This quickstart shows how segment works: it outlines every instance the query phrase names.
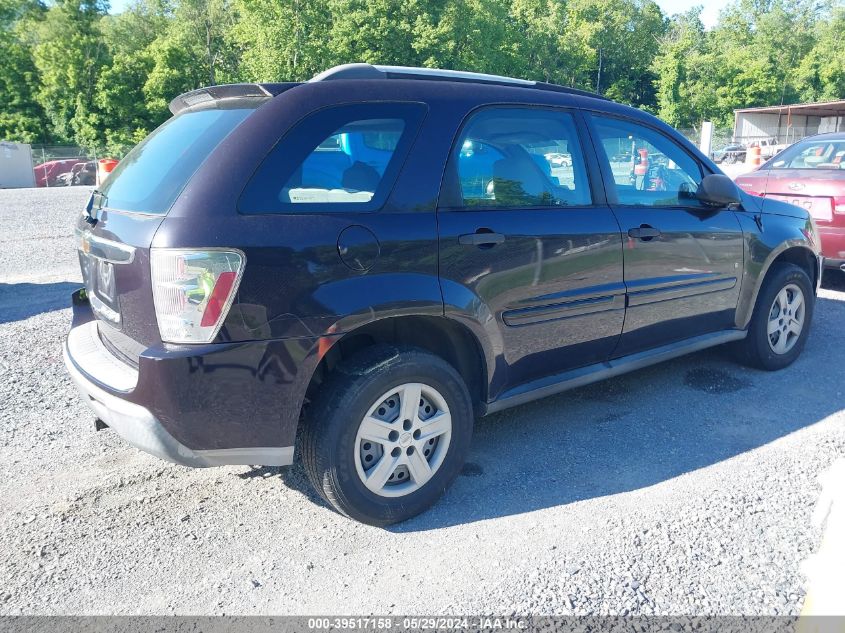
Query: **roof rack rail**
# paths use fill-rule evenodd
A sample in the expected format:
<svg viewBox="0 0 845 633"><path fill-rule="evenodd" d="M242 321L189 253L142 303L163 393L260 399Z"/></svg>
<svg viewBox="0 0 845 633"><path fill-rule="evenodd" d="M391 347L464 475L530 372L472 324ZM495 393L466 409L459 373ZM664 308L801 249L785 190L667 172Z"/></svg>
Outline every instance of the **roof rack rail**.
<svg viewBox="0 0 845 633"><path fill-rule="evenodd" d="M309 82L316 82L340 79L420 79L517 86L578 95L605 100L610 100L599 94L549 83L475 72L415 67L376 65L361 63L351 63L333 67L322 72L312 78Z"/></svg>

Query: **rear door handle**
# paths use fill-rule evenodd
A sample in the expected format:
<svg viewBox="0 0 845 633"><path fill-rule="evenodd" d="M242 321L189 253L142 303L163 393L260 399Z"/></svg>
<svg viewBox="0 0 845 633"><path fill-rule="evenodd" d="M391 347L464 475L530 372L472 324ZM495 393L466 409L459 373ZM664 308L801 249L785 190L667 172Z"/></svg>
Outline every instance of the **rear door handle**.
<svg viewBox="0 0 845 633"><path fill-rule="evenodd" d="M661 235L661 231L648 225L642 225L639 227L628 229L628 235L633 238L647 240L657 237Z"/></svg>
<svg viewBox="0 0 845 633"><path fill-rule="evenodd" d="M489 231L479 231L469 234L459 235L458 240L461 245L484 246L492 246L503 243L506 237L502 234Z"/></svg>

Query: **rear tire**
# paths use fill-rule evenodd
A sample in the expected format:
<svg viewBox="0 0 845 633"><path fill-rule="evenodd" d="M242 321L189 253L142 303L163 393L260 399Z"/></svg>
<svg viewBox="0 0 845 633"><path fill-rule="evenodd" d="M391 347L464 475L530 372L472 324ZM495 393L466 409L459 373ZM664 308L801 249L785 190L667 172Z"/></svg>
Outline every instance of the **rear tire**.
<svg viewBox="0 0 845 633"><path fill-rule="evenodd" d="M473 407L465 384L455 369L441 358L416 348L379 345L365 350L339 364L322 386L308 410L303 431L303 464L310 481L319 494L341 514L370 525L384 526L413 517L433 505L460 471L470 444L473 422Z"/></svg>
<svg viewBox="0 0 845 633"><path fill-rule="evenodd" d="M787 263L776 263L769 270L759 293L746 338L735 345L739 361L753 367L770 371L782 369L793 363L801 353L806 343L813 315L815 298L811 281L806 272L796 265Z"/></svg>

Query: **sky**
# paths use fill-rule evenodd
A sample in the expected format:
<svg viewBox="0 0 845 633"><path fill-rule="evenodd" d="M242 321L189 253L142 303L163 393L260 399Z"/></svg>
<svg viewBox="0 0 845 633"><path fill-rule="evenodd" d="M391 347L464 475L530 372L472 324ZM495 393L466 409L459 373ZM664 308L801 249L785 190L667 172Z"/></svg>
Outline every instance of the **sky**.
<svg viewBox="0 0 845 633"><path fill-rule="evenodd" d="M712 28L717 22L719 11L727 5L732 0L655 0L657 3L667 15L671 15L684 12L696 5L705 6L702 15L702 20L706 28ZM110 0L111 7L110 13L118 13L124 9L130 0Z"/></svg>

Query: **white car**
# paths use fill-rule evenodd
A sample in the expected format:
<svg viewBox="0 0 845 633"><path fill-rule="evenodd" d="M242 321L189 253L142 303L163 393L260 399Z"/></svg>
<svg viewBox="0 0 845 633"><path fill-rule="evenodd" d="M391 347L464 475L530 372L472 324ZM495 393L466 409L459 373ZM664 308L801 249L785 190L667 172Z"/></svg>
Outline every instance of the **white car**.
<svg viewBox="0 0 845 633"><path fill-rule="evenodd" d="M556 167L563 167L572 165L572 160L571 155L555 152L545 154L545 159L549 162L551 166Z"/></svg>
<svg viewBox="0 0 845 633"><path fill-rule="evenodd" d="M765 139L763 140L754 142L749 145L749 147L759 146L761 149L761 157L766 160L775 156L789 145L778 143L776 139Z"/></svg>

